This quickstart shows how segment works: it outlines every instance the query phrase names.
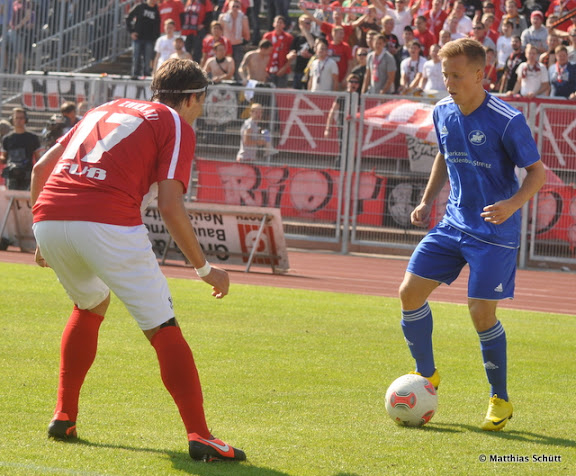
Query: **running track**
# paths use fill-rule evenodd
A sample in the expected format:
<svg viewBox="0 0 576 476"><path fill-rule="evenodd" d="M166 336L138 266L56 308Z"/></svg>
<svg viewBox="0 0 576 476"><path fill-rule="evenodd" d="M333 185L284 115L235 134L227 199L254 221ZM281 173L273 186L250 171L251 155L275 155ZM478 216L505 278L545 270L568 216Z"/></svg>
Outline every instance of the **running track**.
<svg viewBox="0 0 576 476"><path fill-rule="evenodd" d="M286 288L316 290L393 297L397 297L397 289L402 279L407 262L405 258L349 255L289 250L290 271L283 275L274 275L268 267L254 267L247 273L239 266L224 266L229 271L232 283L272 286ZM515 300L502 300L501 307L507 308L576 315L576 274L572 272L519 270L517 274ZM466 304L466 290L468 271L466 267L460 277L450 286L441 286L431 295L431 300L455 303ZM15 247L0 253L0 261L5 262L34 264L32 254L19 252ZM164 274L171 277L198 279L192 269L179 265L163 267Z"/></svg>

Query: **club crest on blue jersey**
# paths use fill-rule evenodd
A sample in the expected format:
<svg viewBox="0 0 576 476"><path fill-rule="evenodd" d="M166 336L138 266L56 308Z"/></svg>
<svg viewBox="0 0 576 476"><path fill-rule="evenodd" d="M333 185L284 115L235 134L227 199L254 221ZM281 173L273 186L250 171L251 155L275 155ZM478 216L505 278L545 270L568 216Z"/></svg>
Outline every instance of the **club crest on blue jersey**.
<svg viewBox="0 0 576 476"><path fill-rule="evenodd" d="M476 146L483 145L486 141L486 136L483 132L478 130L473 130L475 131L470 132L468 136L469 142Z"/></svg>

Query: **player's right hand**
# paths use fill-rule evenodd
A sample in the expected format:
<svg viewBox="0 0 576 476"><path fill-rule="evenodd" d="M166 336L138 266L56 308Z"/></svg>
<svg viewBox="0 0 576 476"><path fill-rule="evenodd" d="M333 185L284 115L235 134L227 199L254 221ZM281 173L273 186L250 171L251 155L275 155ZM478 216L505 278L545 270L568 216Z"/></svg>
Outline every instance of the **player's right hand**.
<svg viewBox="0 0 576 476"><path fill-rule="evenodd" d="M36 247L35 256L35 262L41 267L49 267L48 263L44 259L38 246Z"/></svg>
<svg viewBox="0 0 576 476"><path fill-rule="evenodd" d="M230 283L228 273L224 270L218 267L212 266L209 274L201 279L205 282L213 286L213 290L212 294L215 298L220 299L227 295L229 290L229 285Z"/></svg>
<svg viewBox="0 0 576 476"><path fill-rule="evenodd" d="M420 227L427 227L429 222L431 210L429 206L425 204L421 203L411 212L411 221L413 225Z"/></svg>

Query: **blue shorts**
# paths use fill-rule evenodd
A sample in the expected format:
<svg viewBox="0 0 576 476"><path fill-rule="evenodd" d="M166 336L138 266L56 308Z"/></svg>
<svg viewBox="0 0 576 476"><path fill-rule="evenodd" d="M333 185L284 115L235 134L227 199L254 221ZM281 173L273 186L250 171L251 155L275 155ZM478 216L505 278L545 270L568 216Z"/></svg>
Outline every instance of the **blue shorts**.
<svg viewBox="0 0 576 476"><path fill-rule="evenodd" d="M509 248L481 241L447 224L440 223L421 241L413 253L408 266L407 271L415 275L449 285L456 279L464 266L468 264L470 268L470 274L468 284L468 298L487 300L498 300L514 297L514 292L517 252L517 248Z"/></svg>

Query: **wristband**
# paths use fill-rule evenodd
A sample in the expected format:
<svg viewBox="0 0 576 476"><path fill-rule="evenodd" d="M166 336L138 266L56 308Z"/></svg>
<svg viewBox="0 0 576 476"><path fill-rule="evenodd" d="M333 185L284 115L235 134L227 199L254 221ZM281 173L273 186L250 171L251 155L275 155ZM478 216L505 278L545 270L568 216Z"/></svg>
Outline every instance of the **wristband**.
<svg viewBox="0 0 576 476"><path fill-rule="evenodd" d="M200 278L202 278L208 275L211 271L211 266L209 262L207 260L204 265L202 267L198 268L195 269L197 274Z"/></svg>

